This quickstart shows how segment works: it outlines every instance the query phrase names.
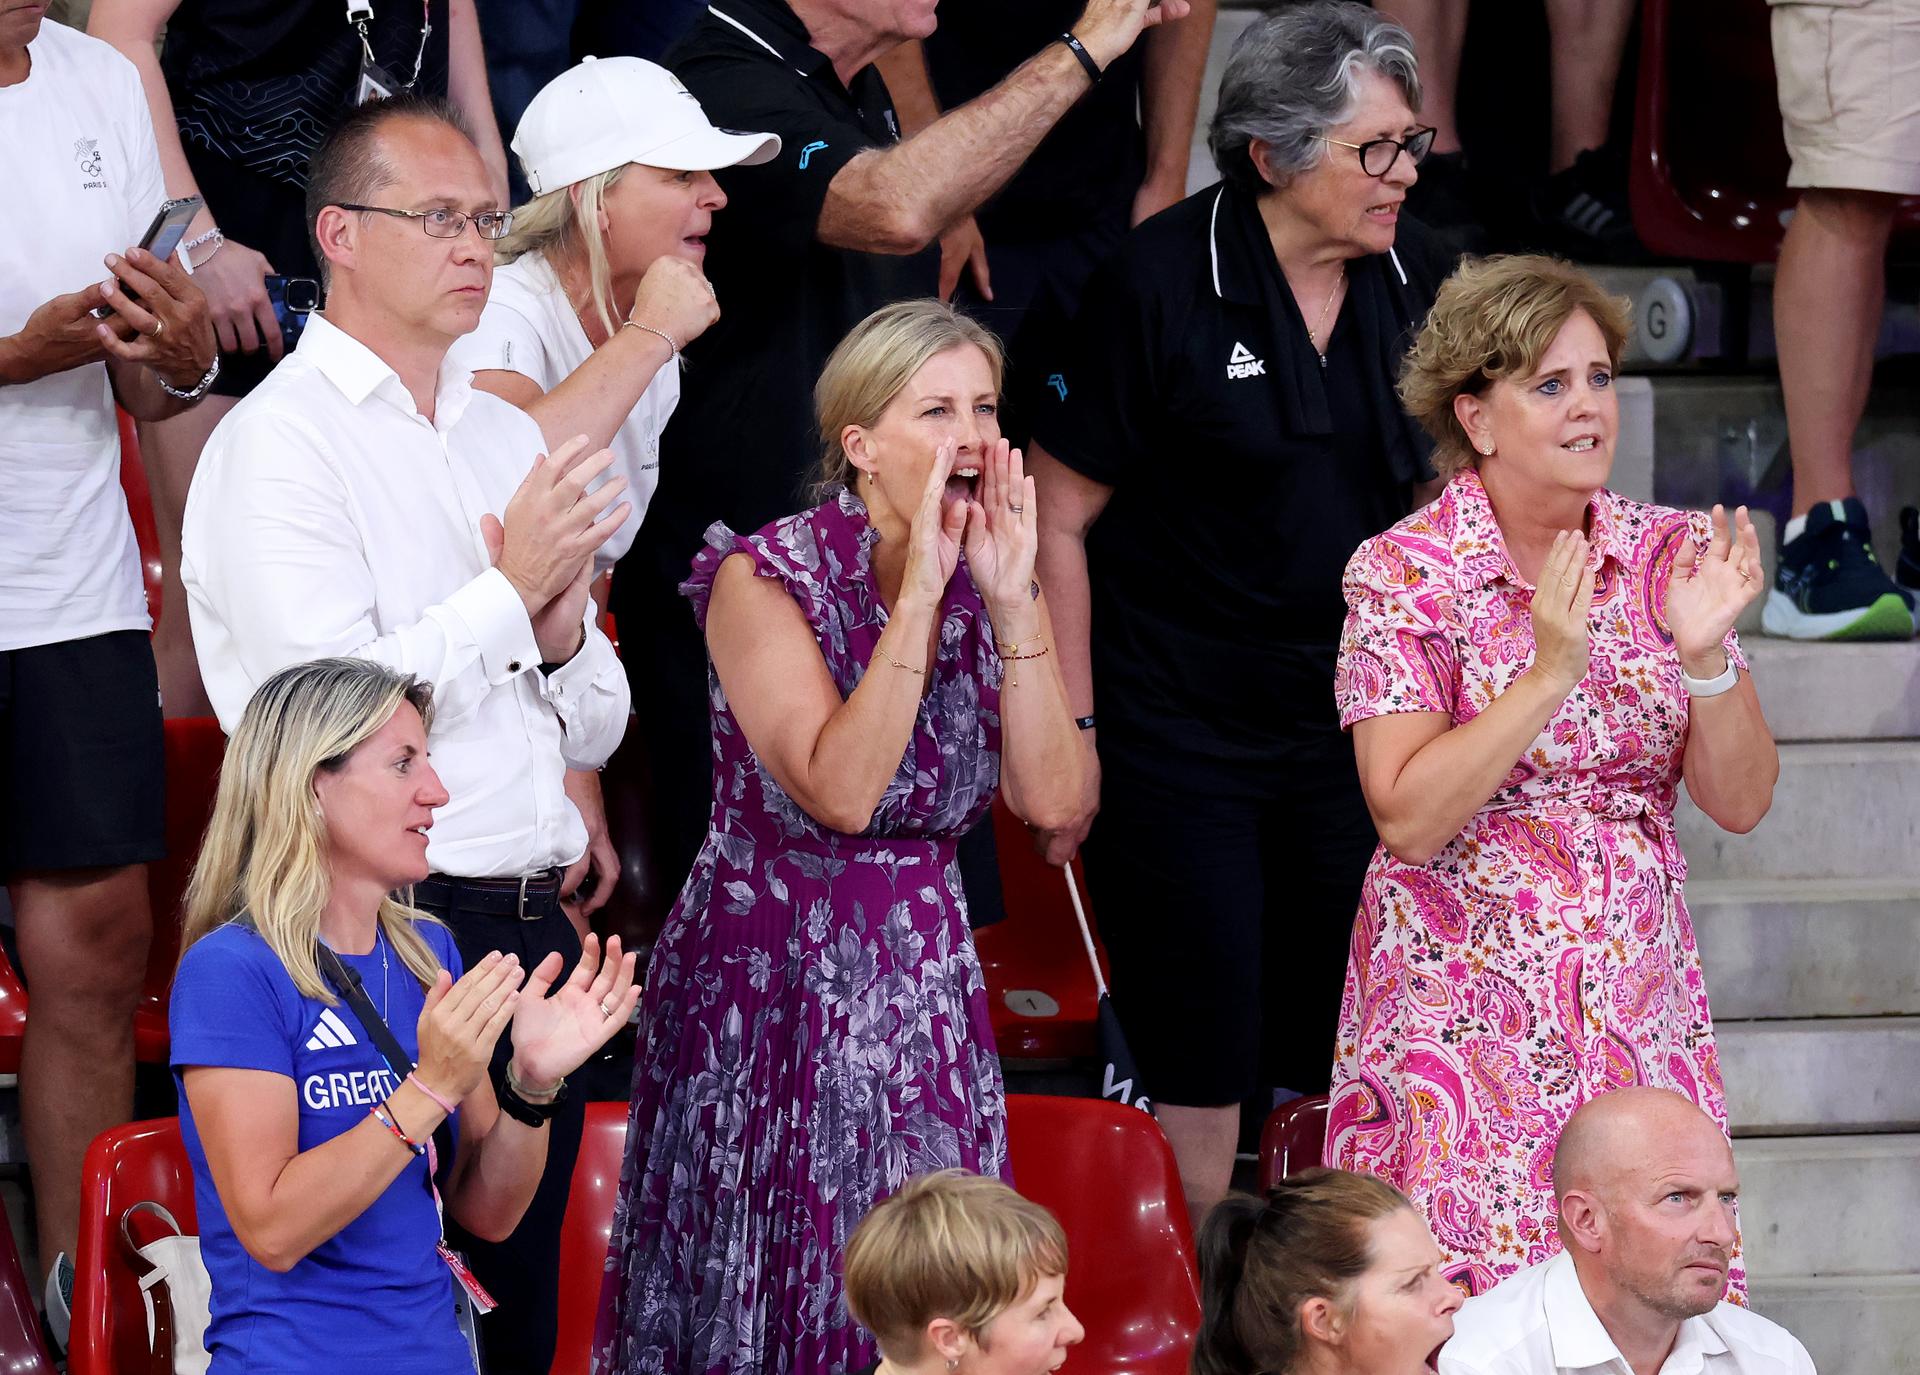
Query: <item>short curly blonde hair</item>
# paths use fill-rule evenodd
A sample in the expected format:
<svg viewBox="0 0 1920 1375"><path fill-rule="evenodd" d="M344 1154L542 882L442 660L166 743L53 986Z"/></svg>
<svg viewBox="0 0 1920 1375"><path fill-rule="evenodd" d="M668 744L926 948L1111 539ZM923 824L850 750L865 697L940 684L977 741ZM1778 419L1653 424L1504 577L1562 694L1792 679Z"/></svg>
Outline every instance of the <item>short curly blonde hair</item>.
<svg viewBox="0 0 1920 1375"><path fill-rule="evenodd" d="M1441 286L1427 320L1404 363L1397 393L1408 412L1434 440L1433 468L1444 479L1477 462L1478 455L1456 415L1453 401L1461 394L1479 395L1496 380L1525 377L1534 371L1566 322L1577 312L1585 312L1598 327L1615 368L1631 330L1631 303L1611 295L1589 275L1565 261L1541 255L1502 255L1464 262Z"/></svg>

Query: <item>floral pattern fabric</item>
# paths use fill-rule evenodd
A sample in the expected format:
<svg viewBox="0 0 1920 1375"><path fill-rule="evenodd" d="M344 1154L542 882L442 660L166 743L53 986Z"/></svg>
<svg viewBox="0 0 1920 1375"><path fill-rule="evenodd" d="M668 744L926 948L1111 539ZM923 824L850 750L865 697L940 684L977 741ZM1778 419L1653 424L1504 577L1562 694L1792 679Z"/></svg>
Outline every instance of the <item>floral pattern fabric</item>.
<svg viewBox="0 0 1920 1375"><path fill-rule="evenodd" d="M651 957L642 1007L627 1146L595 1344L595 1374L835 1375L873 1360L876 1348L846 1312L841 1279L843 1245L860 1217L912 1175L950 1166L1006 1176L1004 1091L954 857L956 840L986 812L998 784L1000 662L980 596L962 560L941 606L939 639L911 743L864 834L830 832L800 808L753 755L712 671L708 674L715 777L709 834ZM759 575L777 579L802 607L843 697L861 681L888 617L871 580L871 550L879 538L858 499L844 490L825 504L740 538L716 523L684 586L703 627L714 577L727 556L746 554Z"/></svg>
<svg viewBox="0 0 1920 1375"><path fill-rule="evenodd" d="M1665 591L1680 539L1708 542L1706 517L1629 501L1602 490L1589 506L1596 577L1589 670L1491 799L1429 864L1416 867L1377 850L1363 886L1343 998L1328 1130L1328 1163L1381 1175L1402 1188L1428 1218L1455 1281L1474 1294L1558 1251L1550 1161L1562 1125L1585 1099L1618 1086L1653 1085L1680 1091L1725 1125L1724 1096L1699 955L1681 891L1685 868L1672 821L1690 715L1665 617ZM1347 617L1335 687L1343 724L1397 712L1446 712L1456 725L1471 720L1532 665L1531 589L1513 567L1477 473L1457 475L1436 501L1360 547L1346 571ZM1727 654L1744 669L1736 638L1728 634Z"/></svg>

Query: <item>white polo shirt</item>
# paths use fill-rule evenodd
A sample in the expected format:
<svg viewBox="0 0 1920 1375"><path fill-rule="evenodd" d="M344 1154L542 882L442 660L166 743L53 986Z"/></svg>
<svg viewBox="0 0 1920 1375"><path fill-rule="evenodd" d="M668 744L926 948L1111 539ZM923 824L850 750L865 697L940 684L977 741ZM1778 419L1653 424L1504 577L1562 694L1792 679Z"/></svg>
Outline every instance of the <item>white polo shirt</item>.
<svg viewBox="0 0 1920 1375"><path fill-rule="evenodd" d="M6 151L0 206L0 242L7 244L7 268L0 272L0 335L16 334L42 303L108 278L104 256L134 246L167 196L148 110L136 69L112 47L47 18L28 48L31 69L24 81L0 88L0 144ZM119 437L106 366L97 362L18 385L0 387L0 652L150 626L134 533L119 479Z"/></svg>
<svg viewBox="0 0 1920 1375"><path fill-rule="evenodd" d="M589 359L594 351L562 284L542 253L529 253L495 270L488 302L475 330L454 343L449 358L468 371L502 370L521 373L549 393ZM595 487L615 474L627 478L626 498L633 508L623 524L596 554L596 572L606 572L631 548L659 479L660 437L681 396L678 359L661 366L609 444L616 461Z"/></svg>
<svg viewBox="0 0 1920 1375"><path fill-rule="evenodd" d="M565 767L595 768L609 757L625 730L630 698L624 674L588 603L584 648L550 677L543 675L532 625L519 595L488 559L479 518L501 514L544 444L535 421L503 400L472 388L470 374L448 361L440 370L433 421L423 418L401 380L376 354L315 312L296 349L216 427L201 456L183 516L182 571L202 677L224 728L231 732L254 688L283 666L340 654L374 659L434 683L433 763L451 796L428 836L431 868L460 877L508 877L574 861L586 850L586 828L562 788Z"/></svg>
<svg viewBox="0 0 1920 1375"><path fill-rule="evenodd" d="M1440 1375L1635 1375L1587 1300L1571 1257L1565 1252L1515 1274L1486 1293L1468 1300L1455 1317L1455 1336L1442 1349L1438 1364ZM1782 1327L1742 1307L1723 1301L1708 1313L1685 1321L1659 1375L1816 1375L1813 1363L1802 1344Z"/></svg>

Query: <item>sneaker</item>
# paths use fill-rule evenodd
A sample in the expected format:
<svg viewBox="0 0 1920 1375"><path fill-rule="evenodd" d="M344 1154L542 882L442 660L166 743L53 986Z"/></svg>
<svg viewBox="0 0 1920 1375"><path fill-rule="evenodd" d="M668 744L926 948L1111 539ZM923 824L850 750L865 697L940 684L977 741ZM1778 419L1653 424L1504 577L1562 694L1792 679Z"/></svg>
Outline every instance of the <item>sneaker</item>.
<svg viewBox="0 0 1920 1375"><path fill-rule="evenodd" d="M1469 172L1462 152L1432 153L1420 164L1418 178L1407 194L1407 210L1424 226L1431 230L1453 257L1486 252L1487 232L1476 210Z"/></svg>
<svg viewBox="0 0 1920 1375"><path fill-rule="evenodd" d="M1627 195L1624 160L1606 149L1580 152L1573 166L1550 177L1535 190L1530 207L1535 227L1548 249L1578 261L1618 264L1644 263L1649 255L1633 229Z"/></svg>
<svg viewBox="0 0 1920 1375"><path fill-rule="evenodd" d="M1882 569L1871 551L1869 526L1864 507L1857 496L1812 507L1800 536L1781 545L1776 581L1763 610L1762 626L1771 635L1802 640L1903 640L1913 637L1915 595L1896 585Z"/></svg>
<svg viewBox="0 0 1920 1375"><path fill-rule="evenodd" d="M64 1354L68 1348L71 1322L71 1304L75 1281L75 1268L65 1252L56 1256L47 1278L44 1295L46 1327L58 1354Z"/></svg>
<svg viewBox="0 0 1920 1375"><path fill-rule="evenodd" d="M1920 593L1920 508L1908 506L1900 512L1901 546L1896 566L1895 580L1901 587Z"/></svg>

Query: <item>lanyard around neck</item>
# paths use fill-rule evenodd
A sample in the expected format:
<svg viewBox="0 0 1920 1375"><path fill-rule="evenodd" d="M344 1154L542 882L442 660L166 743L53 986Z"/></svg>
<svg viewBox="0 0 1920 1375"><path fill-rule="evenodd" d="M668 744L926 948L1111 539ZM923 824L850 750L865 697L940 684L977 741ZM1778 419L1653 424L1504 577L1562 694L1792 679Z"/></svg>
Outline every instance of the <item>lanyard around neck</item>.
<svg viewBox="0 0 1920 1375"><path fill-rule="evenodd" d="M372 0L346 0L345 6L347 23L357 30L362 45L365 63L369 66L379 66L371 45L370 27L375 15ZM418 80L423 64L425 49L433 29L430 18L430 0L422 0L422 25L412 74L405 83L405 90L410 92Z"/></svg>

